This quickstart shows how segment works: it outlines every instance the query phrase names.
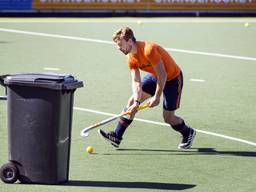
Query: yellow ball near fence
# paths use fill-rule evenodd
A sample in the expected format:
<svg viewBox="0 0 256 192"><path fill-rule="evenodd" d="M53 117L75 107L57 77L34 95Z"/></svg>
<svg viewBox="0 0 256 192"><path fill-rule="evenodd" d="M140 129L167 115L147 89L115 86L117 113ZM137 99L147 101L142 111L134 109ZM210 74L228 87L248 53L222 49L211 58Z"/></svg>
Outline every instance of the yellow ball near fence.
<svg viewBox="0 0 256 192"><path fill-rule="evenodd" d="M89 154L93 153L94 150L92 146L88 146L86 149L86 150Z"/></svg>
<svg viewBox="0 0 256 192"><path fill-rule="evenodd" d="M249 26L250 28L250 25L247 21L244 25L244 27L248 28Z"/></svg>
<svg viewBox="0 0 256 192"><path fill-rule="evenodd" d="M137 20L137 23L138 25L142 25L142 21L141 20Z"/></svg>

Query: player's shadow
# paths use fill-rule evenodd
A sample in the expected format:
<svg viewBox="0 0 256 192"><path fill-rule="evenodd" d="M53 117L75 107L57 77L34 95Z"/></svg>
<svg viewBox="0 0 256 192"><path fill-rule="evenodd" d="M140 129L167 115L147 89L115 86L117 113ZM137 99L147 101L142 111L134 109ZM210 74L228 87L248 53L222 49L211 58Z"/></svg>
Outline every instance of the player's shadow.
<svg viewBox="0 0 256 192"><path fill-rule="evenodd" d="M131 182L111 181L86 181L74 180L70 180L70 181L62 185L69 186L75 186L94 187L101 187L116 188L120 188L139 189L145 189L164 190L183 190L192 188L196 186L197 185L187 184L183 184L169 183L149 182Z"/></svg>
<svg viewBox="0 0 256 192"><path fill-rule="evenodd" d="M188 150L172 150L154 149L124 149L126 148L123 149L119 148L121 149L117 149L117 151L136 152L141 152L141 155L216 155L231 156L250 157L256 157L256 152L250 151L217 151L216 149L212 148L192 148ZM131 153L127 154L126 152L126 155L135 155L135 153ZM119 155L117 154L110 154L113 155ZM154 153L154 154L152 153L153 151Z"/></svg>
<svg viewBox="0 0 256 192"><path fill-rule="evenodd" d="M252 151L217 151L216 149L212 148L195 148L193 149L197 149L199 154L210 155L224 155L233 156L250 157L256 157L256 152Z"/></svg>

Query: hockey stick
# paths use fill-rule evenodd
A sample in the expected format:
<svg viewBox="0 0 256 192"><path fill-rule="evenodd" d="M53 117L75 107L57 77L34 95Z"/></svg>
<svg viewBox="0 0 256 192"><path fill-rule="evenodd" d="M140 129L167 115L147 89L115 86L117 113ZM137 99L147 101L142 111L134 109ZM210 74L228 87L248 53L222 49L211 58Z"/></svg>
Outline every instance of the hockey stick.
<svg viewBox="0 0 256 192"><path fill-rule="evenodd" d="M130 111L126 111L128 112L123 112L119 114L112 117L106 119L102 121L92 125L83 129L80 134L82 137L86 137L90 134L88 132L93 129L100 126L108 123L122 116L129 115L130 113ZM141 110L145 109L149 107L148 102L147 104L139 106L138 111Z"/></svg>

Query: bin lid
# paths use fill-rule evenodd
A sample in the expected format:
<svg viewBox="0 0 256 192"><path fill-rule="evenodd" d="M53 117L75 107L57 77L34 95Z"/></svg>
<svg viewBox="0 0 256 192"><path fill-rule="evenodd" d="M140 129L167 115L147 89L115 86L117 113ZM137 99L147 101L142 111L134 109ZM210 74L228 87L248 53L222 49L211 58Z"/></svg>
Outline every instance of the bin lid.
<svg viewBox="0 0 256 192"><path fill-rule="evenodd" d="M70 90L75 89L81 87L83 87L83 82L81 81L76 80L72 75L68 74L61 74L48 72L46 73L19 73L12 75L4 75L3 77L3 84L8 86L11 85L30 86L47 88L57 90Z"/></svg>

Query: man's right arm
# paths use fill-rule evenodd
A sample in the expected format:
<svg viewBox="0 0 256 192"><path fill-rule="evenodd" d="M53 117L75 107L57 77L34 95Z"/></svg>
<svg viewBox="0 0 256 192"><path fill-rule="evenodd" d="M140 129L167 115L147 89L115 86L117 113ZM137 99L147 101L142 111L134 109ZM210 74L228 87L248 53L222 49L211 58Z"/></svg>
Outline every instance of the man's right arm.
<svg viewBox="0 0 256 192"><path fill-rule="evenodd" d="M140 73L139 69L131 69L132 82L132 86L133 96L134 101L140 101L141 99L142 93L141 80Z"/></svg>
<svg viewBox="0 0 256 192"><path fill-rule="evenodd" d="M129 107L128 105L128 110L131 111L131 116L132 116L137 112L138 106L139 106L142 94L141 79L140 73L139 69L131 69L132 84L133 98L133 102Z"/></svg>

